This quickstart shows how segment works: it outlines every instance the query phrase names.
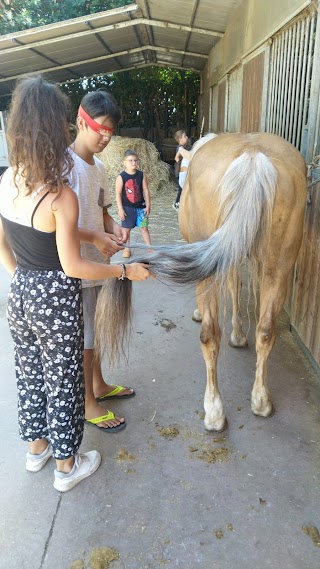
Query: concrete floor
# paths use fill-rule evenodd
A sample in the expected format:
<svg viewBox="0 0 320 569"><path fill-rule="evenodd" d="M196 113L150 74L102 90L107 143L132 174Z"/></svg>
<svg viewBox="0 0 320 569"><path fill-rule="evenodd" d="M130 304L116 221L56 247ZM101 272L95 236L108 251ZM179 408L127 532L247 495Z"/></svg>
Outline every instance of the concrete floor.
<svg viewBox="0 0 320 569"><path fill-rule="evenodd" d="M269 363L269 385L276 412L272 418L263 419L253 416L250 410L250 396L255 366L253 317L249 334L249 350L232 350L225 341L220 359L220 387L229 423L228 430L221 434L206 433L202 421L205 369L199 342L199 326L190 320L194 306L193 291L178 292L151 281L135 284L135 315L129 366L122 364L108 375L110 381L134 386L137 396L127 401L113 402L111 409L126 417L127 428L120 433L111 435L90 427L85 428L82 450L99 449L104 460L96 474L66 494L59 494L52 487L54 462L50 461L41 472L33 474L25 471L26 444L18 438L13 352L5 317L5 304L9 280L1 270L0 311L1 348L0 355L1 370L0 421L2 436L0 483L1 492L0 547L0 568L8 569L107 569L106 548L112 548L118 558L110 563L110 569L270 569L320 569L320 548L302 528L320 527L319 419L320 385L318 377L290 334L286 315L282 313L278 326L278 338ZM170 208L171 195L161 226L157 214L164 206L154 207L152 232L155 242L165 234L167 238L178 238L175 214ZM208 462L208 455L217 449L222 461ZM165 437L161 428L176 428L175 436Z"/></svg>

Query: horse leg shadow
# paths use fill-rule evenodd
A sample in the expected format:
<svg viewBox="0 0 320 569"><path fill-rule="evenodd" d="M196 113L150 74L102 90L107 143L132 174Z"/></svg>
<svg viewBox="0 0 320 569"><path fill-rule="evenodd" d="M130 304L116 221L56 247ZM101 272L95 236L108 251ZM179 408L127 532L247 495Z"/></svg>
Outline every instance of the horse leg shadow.
<svg viewBox="0 0 320 569"><path fill-rule="evenodd" d="M247 348L248 344L246 335L243 331L242 325L242 321L240 309L240 305L242 284L240 275L238 269L231 269L228 279L228 289L231 297L232 303L232 330L230 338L228 343L230 347L237 348Z"/></svg>

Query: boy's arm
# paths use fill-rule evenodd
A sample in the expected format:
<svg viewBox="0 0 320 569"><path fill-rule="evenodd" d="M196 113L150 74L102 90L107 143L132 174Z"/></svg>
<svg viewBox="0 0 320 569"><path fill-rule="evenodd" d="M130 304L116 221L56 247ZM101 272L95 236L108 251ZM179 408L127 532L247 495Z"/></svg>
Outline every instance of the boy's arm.
<svg viewBox="0 0 320 569"><path fill-rule="evenodd" d="M144 174L143 177L142 186L144 198L146 205L145 211L147 216L149 216L151 208L150 201L150 194L146 177Z"/></svg>
<svg viewBox="0 0 320 569"><path fill-rule="evenodd" d="M106 206L104 209L103 207L103 214L105 231L109 233L111 233L116 237L116 241L121 242L119 243L124 243L126 242L128 237L128 233L127 229L121 227L112 217L108 212L108 210Z"/></svg>
<svg viewBox="0 0 320 569"><path fill-rule="evenodd" d="M118 175L116 179L115 190L116 188L116 201L118 209L119 216L122 222L125 218L125 212L123 208L122 199L122 195L123 181L121 175Z"/></svg>
<svg viewBox="0 0 320 569"><path fill-rule="evenodd" d="M92 230L80 229L78 229L79 237L81 242L89 243L93 245L105 256L110 257L123 248L123 247L118 245L119 239L113 234L109 234L105 232L100 232Z"/></svg>
<svg viewBox="0 0 320 569"><path fill-rule="evenodd" d="M15 256L5 236L2 222L0 219L0 262L11 275L13 275L17 265Z"/></svg>

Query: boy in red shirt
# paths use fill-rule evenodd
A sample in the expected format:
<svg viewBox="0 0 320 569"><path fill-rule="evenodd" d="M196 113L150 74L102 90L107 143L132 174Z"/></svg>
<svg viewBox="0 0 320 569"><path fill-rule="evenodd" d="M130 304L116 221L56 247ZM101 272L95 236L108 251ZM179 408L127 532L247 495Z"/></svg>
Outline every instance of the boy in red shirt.
<svg viewBox="0 0 320 569"><path fill-rule="evenodd" d="M150 196L146 178L143 172L137 168L139 160L137 153L133 150L127 150L124 155L124 171L120 173L116 180L116 199L122 227L128 229L128 235L127 244L129 247L130 239L130 230L135 227L139 228L145 244L151 245L151 241L148 226L149 222L148 218L150 213ZM126 247L122 255L125 259L131 256L130 248Z"/></svg>

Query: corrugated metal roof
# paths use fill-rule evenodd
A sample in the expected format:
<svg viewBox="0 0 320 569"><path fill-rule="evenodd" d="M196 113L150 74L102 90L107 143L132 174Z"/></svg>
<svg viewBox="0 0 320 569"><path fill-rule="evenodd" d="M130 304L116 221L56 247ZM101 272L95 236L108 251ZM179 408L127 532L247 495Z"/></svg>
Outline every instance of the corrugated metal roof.
<svg viewBox="0 0 320 569"><path fill-rule="evenodd" d="M108 11L10 34L0 37L0 97L10 93L14 86L16 79L27 74L41 72L54 82L62 83L85 77L115 72L152 65L167 66L193 70L201 72L205 65L209 52L223 35L230 12L241 3L241 0L138 0L134 4Z"/></svg>

